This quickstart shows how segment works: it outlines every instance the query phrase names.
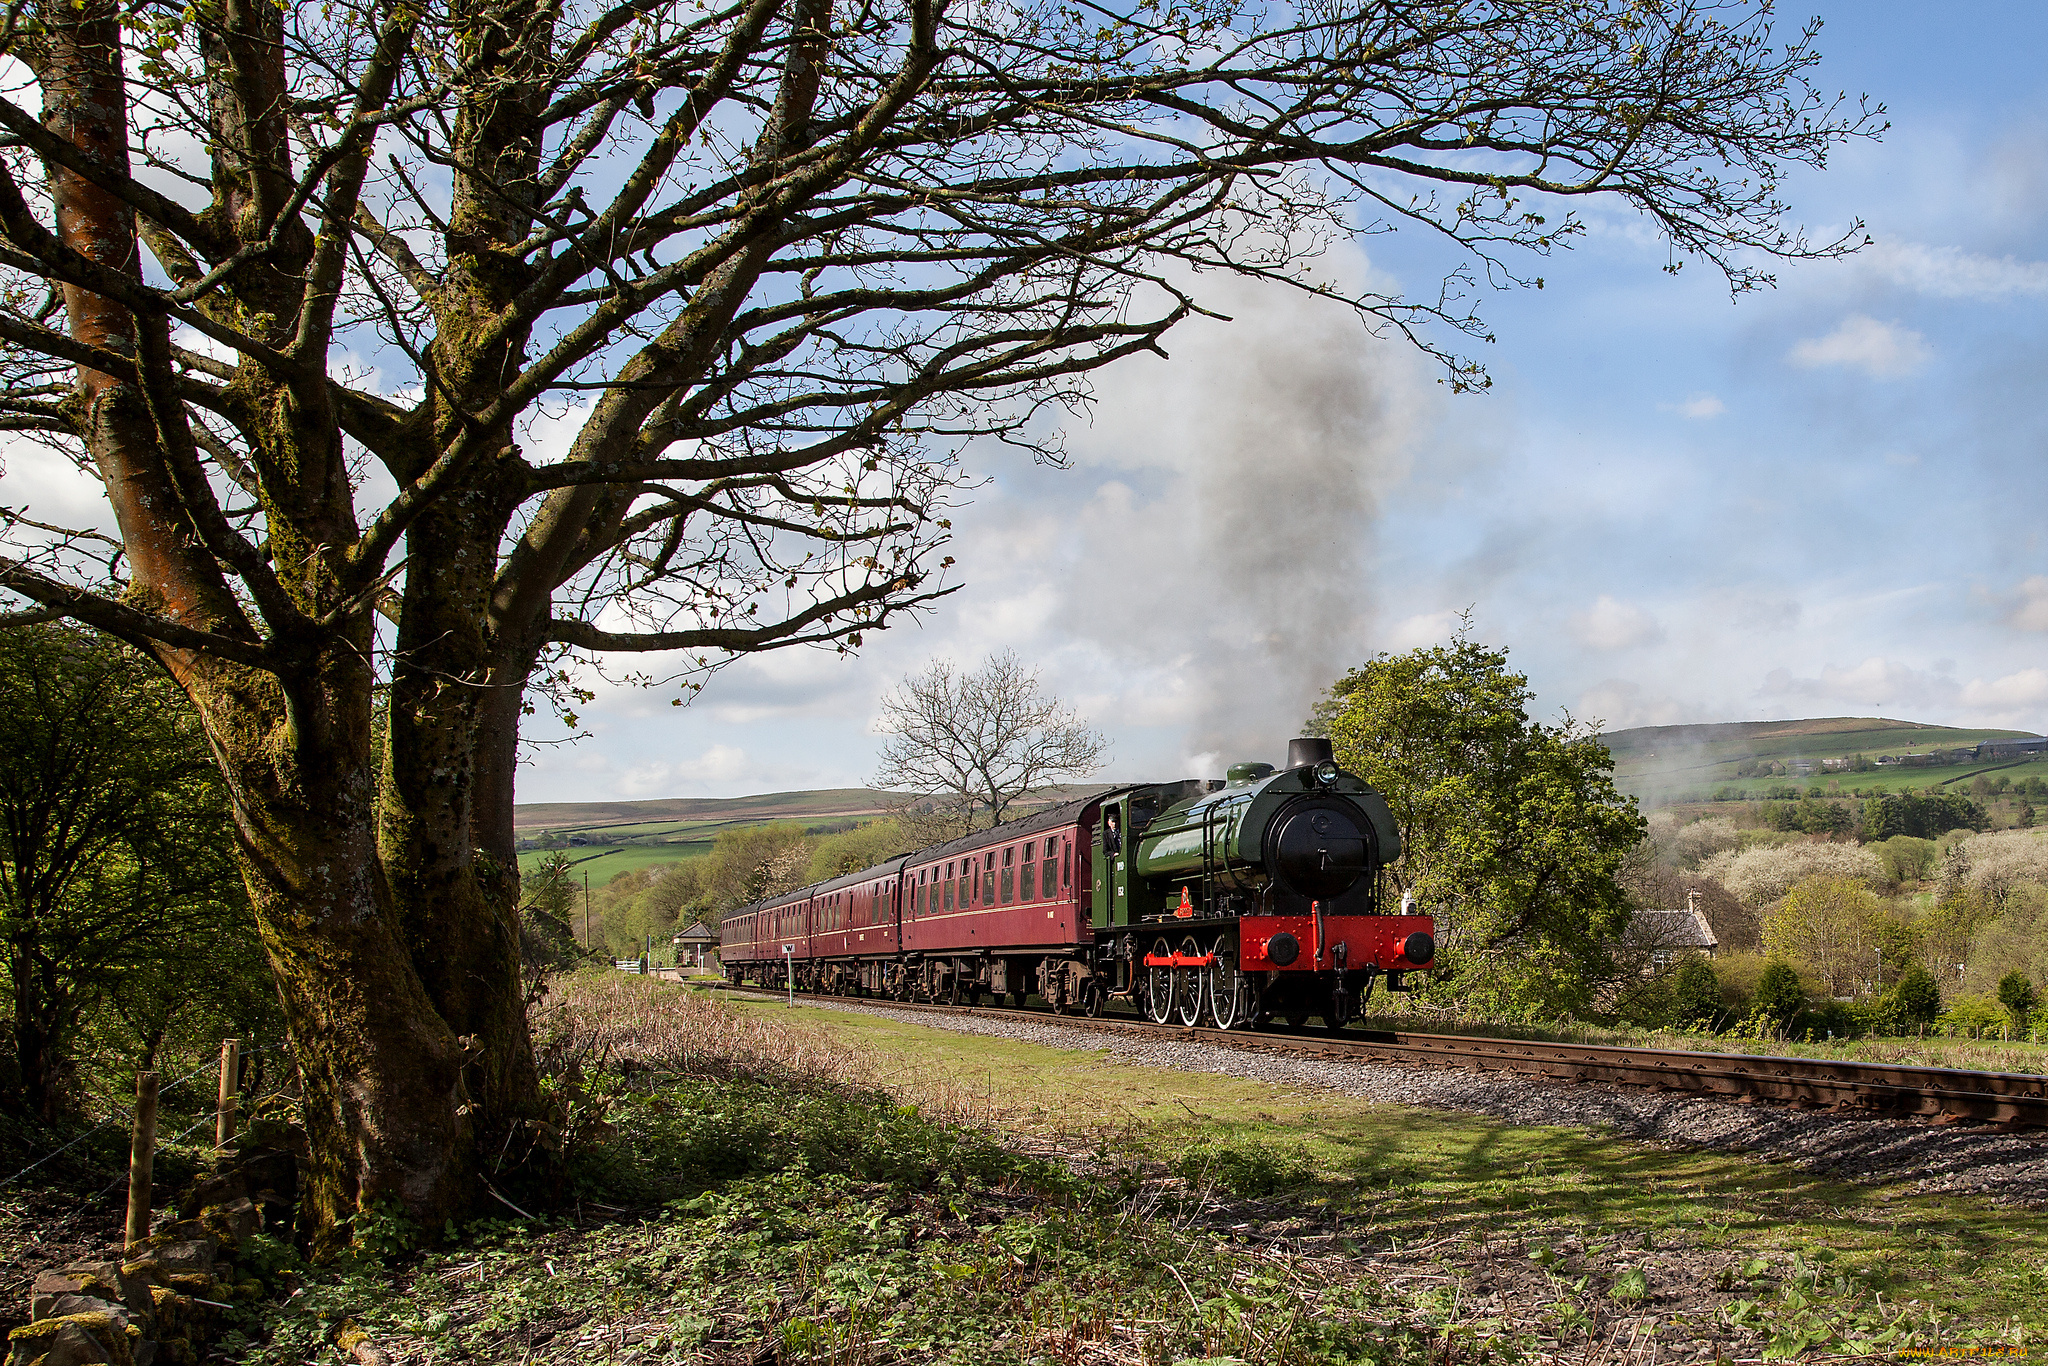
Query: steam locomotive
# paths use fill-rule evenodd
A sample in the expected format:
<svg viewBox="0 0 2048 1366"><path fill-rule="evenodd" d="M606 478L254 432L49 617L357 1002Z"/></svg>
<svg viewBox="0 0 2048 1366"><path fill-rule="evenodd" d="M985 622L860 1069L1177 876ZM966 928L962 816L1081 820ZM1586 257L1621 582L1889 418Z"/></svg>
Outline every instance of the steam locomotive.
<svg viewBox="0 0 2048 1366"><path fill-rule="evenodd" d="M1341 770L1326 739L1292 740L1285 769L1252 762L1231 767L1226 778L1123 787L1063 804L810 887L739 908L722 920L720 960L730 981L825 992L977 1004L985 993L1021 1005L1035 993L1056 1011L1100 1015L1111 1002L1127 1002L1158 1023L1252 1028L1278 1017L1299 1028L1315 1015L1334 1030L1356 1018L1380 977L1393 992L1405 989L1404 975L1431 967L1436 943L1430 917L1387 912L1384 870L1400 851L1398 831L1385 801L1362 780Z"/></svg>

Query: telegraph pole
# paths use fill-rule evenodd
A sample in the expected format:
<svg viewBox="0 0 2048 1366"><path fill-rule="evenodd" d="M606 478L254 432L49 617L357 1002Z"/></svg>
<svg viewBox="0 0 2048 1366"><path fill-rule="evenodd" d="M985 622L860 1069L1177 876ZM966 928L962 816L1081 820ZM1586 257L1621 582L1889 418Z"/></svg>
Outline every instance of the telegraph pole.
<svg viewBox="0 0 2048 1366"><path fill-rule="evenodd" d="M587 871L583 876L584 890L585 925L584 944L586 951L591 947L591 941L589 876Z"/></svg>

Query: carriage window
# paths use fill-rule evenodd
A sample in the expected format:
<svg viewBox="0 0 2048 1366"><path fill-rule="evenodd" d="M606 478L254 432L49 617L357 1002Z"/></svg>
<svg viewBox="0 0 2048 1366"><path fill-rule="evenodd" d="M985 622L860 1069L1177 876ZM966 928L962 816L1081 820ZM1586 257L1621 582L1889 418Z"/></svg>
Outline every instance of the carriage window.
<svg viewBox="0 0 2048 1366"><path fill-rule="evenodd" d="M1020 900L1028 902L1036 899L1035 863L1033 857L1036 847L1036 842L1027 842L1023 847L1021 858L1020 883Z"/></svg>
<svg viewBox="0 0 2048 1366"><path fill-rule="evenodd" d="M1043 858L1041 866L1041 878L1042 894L1048 898L1054 895L1059 884L1057 880L1059 866L1052 841L1047 841L1043 851Z"/></svg>
<svg viewBox="0 0 2048 1366"><path fill-rule="evenodd" d="M1003 862L1000 886L1000 903L1007 905L1014 901L1015 885L1014 863L1016 851L1015 846L1002 849Z"/></svg>

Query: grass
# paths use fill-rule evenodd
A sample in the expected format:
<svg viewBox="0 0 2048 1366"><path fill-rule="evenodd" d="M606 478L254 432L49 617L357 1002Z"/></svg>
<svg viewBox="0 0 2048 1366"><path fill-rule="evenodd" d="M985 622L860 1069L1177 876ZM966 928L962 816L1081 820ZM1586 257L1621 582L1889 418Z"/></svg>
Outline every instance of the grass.
<svg viewBox="0 0 2048 1366"><path fill-rule="evenodd" d="M1451 1237L1555 1249L1570 1245L1612 1253L1647 1240L1731 1252L1766 1265L1781 1292L1802 1268L1834 1267L1824 1279L1848 1281L1834 1297L1840 1314L1913 1300L1947 1306L1964 1325L2037 1337L2048 1329L2048 1214L1997 1207L1982 1199L1920 1195L1906 1188L1853 1184L1735 1155L1663 1148L1580 1130L1508 1125L1488 1118L1380 1104L1316 1090L1282 1088L1223 1076L1132 1068L1097 1050L1060 1050L965 1035L841 1012L754 1002L741 1009L776 1013L843 1034L899 1069L906 1079L946 1075L965 1087L987 1087L996 1123L1105 1143L1133 1160L1175 1161L1190 1153L1265 1152L1297 1166L1306 1199L1340 1216L1354 1239L1396 1247Z"/></svg>
<svg viewBox="0 0 2048 1366"><path fill-rule="evenodd" d="M531 850L519 852L518 859L522 874L529 872L542 860L558 852L569 856L575 877L588 872L593 891L603 885L619 872L637 871L706 855L712 850L710 841L617 846L607 849L576 847L560 850Z"/></svg>
<svg viewBox="0 0 2048 1366"><path fill-rule="evenodd" d="M1530 1128L1216 1076L1135 1068L1095 1050L1044 1048L837 1012L595 973L564 981L536 1021L544 1068L558 1097L570 1094L560 1202L544 1217L483 1220L429 1250L401 1253L389 1228L369 1239L387 1250L300 1275L294 1295L245 1321L226 1354L258 1366L337 1359L336 1345L393 1363L655 1362L825 1366L1029 1363L1057 1366L1270 1366L1581 1361L1632 1363L2039 1342L2045 1217L1964 1201L1871 1190L1733 1156L1662 1150L1576 1129Z"/></svg>

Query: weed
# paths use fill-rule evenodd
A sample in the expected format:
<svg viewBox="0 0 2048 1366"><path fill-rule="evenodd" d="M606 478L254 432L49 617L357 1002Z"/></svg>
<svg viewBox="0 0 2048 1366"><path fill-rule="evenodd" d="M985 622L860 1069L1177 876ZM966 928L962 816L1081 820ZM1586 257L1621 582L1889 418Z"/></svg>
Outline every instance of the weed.
<svg viewBox="0 0 2048 1366"><path fill-rule="evenodd" d="M1237 1145L1227 1144L1211 1148L1189 1148L1174 1161L1175 1172L1199 1186L1212 1184L1238 1197L1259 1197L1306 1184L1314 1173L1297 1157L1254 1144Z"/></svg>

